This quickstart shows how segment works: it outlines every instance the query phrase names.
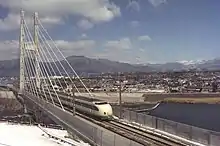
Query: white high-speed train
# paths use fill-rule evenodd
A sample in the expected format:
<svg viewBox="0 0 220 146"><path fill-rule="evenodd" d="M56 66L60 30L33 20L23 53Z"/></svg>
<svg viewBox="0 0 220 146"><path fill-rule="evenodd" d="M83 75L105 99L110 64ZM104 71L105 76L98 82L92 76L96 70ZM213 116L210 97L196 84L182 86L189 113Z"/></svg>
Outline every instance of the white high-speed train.
<svg viewBox="0 0 220 146"><path fill-rule="evenodd" d="M84 113L91 115L103 120L111 120L113 116L113 111L111 106L108 102L99 100L97 99L92 98L88 98L81 96L76 96L74 102L75 102L75 106L76 110L77 110ZM60 97L61 103L65 106L72 107L73 105L73 98L64 94L59 94L59 99ZM58 102L58 100L54 93L50 93L54 95L54 101ZM41 92L42 94L40 95L44 96L43 92ZM49 94L48 91L46 94L50 95ZM49 100L51 99L49 98L48 98Z"/></svg>
<svg viewBox="0 0 220 146"><path fill-rule="evenodd" d="M99 118L104 120L108 120L112 119L113 113L112 108L110 104L104 101L100 101L93 99L89 99L89 101L82 100L78 99L75 99L75 106L76 110L77 110L84 113L88 114L92 116L95 116ZM71 107L73 106L73 102L71 98L70 98L67 100L60 99L63 101L61 101L62 103Z"/></svg>

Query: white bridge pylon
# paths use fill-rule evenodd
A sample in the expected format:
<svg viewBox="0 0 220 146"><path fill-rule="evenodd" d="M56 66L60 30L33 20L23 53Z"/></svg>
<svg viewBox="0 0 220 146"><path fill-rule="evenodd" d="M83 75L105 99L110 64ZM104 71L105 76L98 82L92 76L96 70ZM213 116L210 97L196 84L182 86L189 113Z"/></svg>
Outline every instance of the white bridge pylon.
<svg viewBox="0 0 220 146"><path fill-rule="evenodd" d="M58 95L57 91L53 88L58 85L63 91L70 87L74 88L74 92L81 94L75 83L82 84L85 89L90 95L92 98L92 95L89 90L83 82L57 46L47 31L42 24L36 11L34 14L33 20L34 22L33 32L33 36L31 32L24 17L24 11L21 9L20 30L19 46L20 52L20 82L19 93L29 92L33 94L37 97L47 101L48 102L52 102L54 105L59 106L64 110L62 103ZM51 79L51 76L65 76L61 79ZM72 77L76 77L73 79Z"/></svg>

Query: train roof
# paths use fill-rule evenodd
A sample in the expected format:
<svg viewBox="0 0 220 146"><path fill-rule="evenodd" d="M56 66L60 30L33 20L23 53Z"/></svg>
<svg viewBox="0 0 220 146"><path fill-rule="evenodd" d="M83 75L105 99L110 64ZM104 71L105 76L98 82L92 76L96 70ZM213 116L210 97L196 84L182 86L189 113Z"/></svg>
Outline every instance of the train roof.
<svg viewBox="0 0 220 146"><path fill-rule="evenodd" d="M80 96L76 96L77 99L83 100L89 102L95 102L102 101L102 100L91 97Z"/></svg>

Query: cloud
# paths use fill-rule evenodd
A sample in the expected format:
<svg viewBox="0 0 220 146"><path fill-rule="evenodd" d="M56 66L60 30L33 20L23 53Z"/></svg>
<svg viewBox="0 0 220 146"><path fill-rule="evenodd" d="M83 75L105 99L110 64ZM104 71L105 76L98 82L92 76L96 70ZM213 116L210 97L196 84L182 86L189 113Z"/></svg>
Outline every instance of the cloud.
<svg viewBox="0 0 220 146"><path fill-rule="evenodd" d="M139 36L137 39L140 41L151 41L152 39L147 35L143 35L145 36Z"/></svg>
<svg viewBox="0 0 220 146"><path fill-rule="evenodd" d="M155 7L156 7L162 4L167 3L167 0L147 0Z"/></svg>
<svg viewBox="0 0 220 146"><path fill-rule="evenodd" d="M84 19L80 20L77 24L78 27L84 30L90 29L94 27L94 24L87 20L87 19Z"/></svg>
<svg viewBox="0 0 220 146"><path fill-rule="evenodd" d="M76 50L91 49L95 47L96 46L96 42L93 40L81 40L69 42L70 41L60 40L56 40L55 42L58 47L63 50L67 50L68 49L74 52Z"/></svg>
<svg viewBox="0 0 220 146"><path fill-rule="evenodd" d="M138 21L131 21L130 24L131 27L135 28L139 26L140 24L140 22Z"/></svg>
<svg viewBox="0 0 220 146"><path fill-rule="evenodd" d="M139 48L140 53L141 52L145 52L146 51L142 48Z"/></svg>
<svg viewBox="0 0 220 146"><path fill-rule="evenodd" d="M0 44L0 49L1 51L6 50L15 50L15 48L18 48L19 44L20 43L16 40L8 40L4 41L1 41Z"/></svg>
<svg viewBox="0 0 220 146"><path fill-rule="evenodd" d="M0 41L0 53L1 51L0 56L1 60L6 60L11 59L18 58L19 52L18 45L19 47L19 42L16 40L9 40L5 41Z"/></svg>
<svg viewBox="0 0 220 146"><path fill-rule="evenodd" d="M135 40L131 41L131 39L126 37L115 40L110 40L103 42L96 42L95 40L89 39L84 38L76 41L56 40L54 40L55 43L57 47L58 47L65 57L73 55L86 56L92 58L104 58L112 60L125 62L129 63L133 63L139 61L137 60L142 60L143 63L146 58L148 58L148 54L146 50L138 45L138 40ZM5 60L19 57L19 42L16 40L13 40L9 41L0 41L0 58L1 60ZM48 42L53 49L56 54L58 58L62 59L61 55L58 52L55 48L54 44L50 41L48 41ZM49 55L50 54L46 53L48 57L49 60L51 60ZM44 47L45 52L47 52L45 48ZM51 54L52 52L48 49ZM133 44L133 41L137 41L135 42ZM39 46L44 46L43 44ZM97 48L101 48L102 49L97 49ZM52 56L54 56L53 53Z"/></svg>
<svg viewBox="0 0 220 146"><path fill-rule="evenodd" d="M107 41L104 45L105 48L109 50L114 50L112 49L116 50L114 49L119 50L127 50L132 48L132 44L129 38L122 38L118 40Z"/></svg>
<svg viewBox="0 0 220 146"><path fill-rule="evenodd" d="M85 55L87 56L92 55L93 51L96 46L96 42L93 40L86 40L70 41L60 40L56 40L54 41L57 47L63 52L64 56L77 55ZM20 51L18 45L19 47L19 42L16 40L8 40L6 41L0 41L0 59L2 60L6 60L15 58L19 58L19 53ZM52 42L50 41L48 41L48 42L52 48L55 48ZM40 49L44 46L43 43L40 45ZM53 50L56 52L57 52L55 49ZM48 49L49 51L49 48Z"/></svg>
<svg viewBox="0 0 220 146"><path fill-rule="evenodd" d="M86 33L82 33L84 34L81 34L81 38L83 39L88 38L88 35Z"/></svg>
<svg viewBox="0 0 220 146"><path fill-rule="evenodd" d="M140 6L138 2L134 0L131 0L131 2L130 0L127 6L127 8L128 8L135 11L139 12L140 10Z"/></svg>
<svg viewBox="0 0 220 146"><path fill-rule="evenodd" d="M1 22L2 28L6 28L8 31L10 28L10 26L14 29L18 27L13 25L13 22L17 21L19 17L18 17L20 9L21 8L23 8L26 12L31 13L35 12L40 12L40 18L45 18L45 20L43 21L53 24L60 24L60 19L61 21L63 17L73 15L82 16L90 21L94 23L97 23L109 21L116 17L121 15L120 10L120 8L113 3L108 0L54 0L52 1L50 0L0 0L0 5L9 9L9 15L4 19L6 20L1 20ZM13 19L13 17L16 17L16 20Z"/></svg>
<svg viewBox="0 0 220 146"><path fill-rule="evenodd" d="M7 17L4 19L0 19L0 31L4 31L15 30L19 28L20 26L20 15L18 14L9 13ZM42 17L41 20L42 23L47 27L52 25L53 24L62 24L62 20L60 18L52 17ZM27 16L26 15L25 20L28 26L29 25L33 25L33 18L31 16Z"/></svg>

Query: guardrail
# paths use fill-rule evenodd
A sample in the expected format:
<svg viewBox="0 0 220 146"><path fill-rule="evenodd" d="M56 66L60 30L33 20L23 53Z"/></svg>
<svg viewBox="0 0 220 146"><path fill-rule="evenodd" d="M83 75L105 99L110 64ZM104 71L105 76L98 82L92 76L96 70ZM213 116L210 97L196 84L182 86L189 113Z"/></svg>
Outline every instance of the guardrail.
<svg viewBox="0 0 220 146"><path fill-rule="evenodd" d="M164 119L148 115L142 113L138 113L133 111L125 110L123 110L122 113L122 118L127 120L131 122L139 123L145 126L151 127L159 130L164 131L171 134L184 138L188 140L200 143L205 145L214 146L219 146L220 144L220 132L217 132L204 129L181 123L176 122L169 120ZM119 117L120 113L119 112L119 108L116 107L113 109L114 115Z"/></svg>

